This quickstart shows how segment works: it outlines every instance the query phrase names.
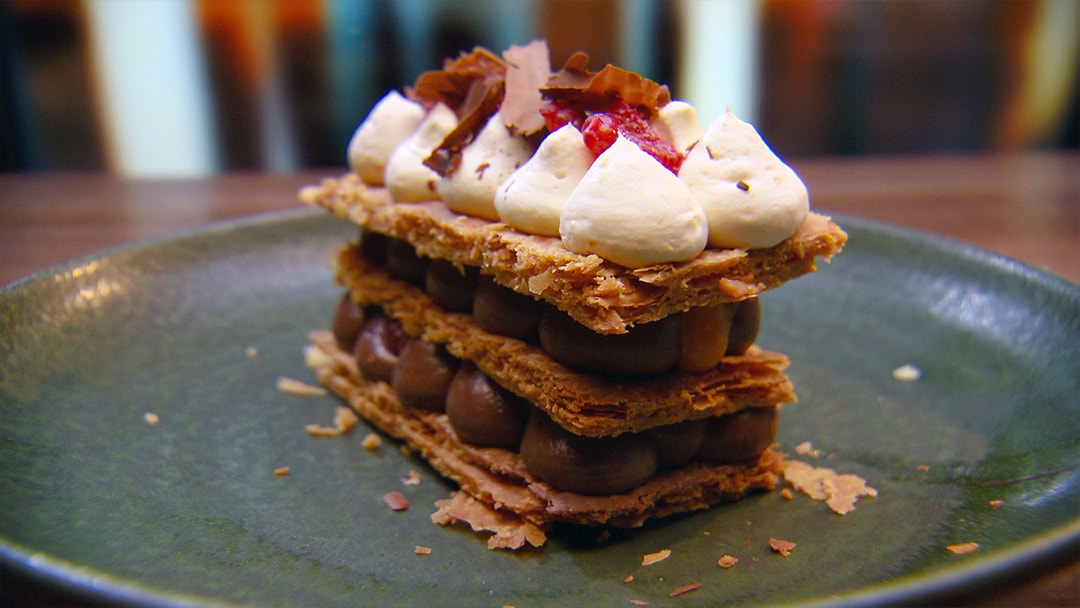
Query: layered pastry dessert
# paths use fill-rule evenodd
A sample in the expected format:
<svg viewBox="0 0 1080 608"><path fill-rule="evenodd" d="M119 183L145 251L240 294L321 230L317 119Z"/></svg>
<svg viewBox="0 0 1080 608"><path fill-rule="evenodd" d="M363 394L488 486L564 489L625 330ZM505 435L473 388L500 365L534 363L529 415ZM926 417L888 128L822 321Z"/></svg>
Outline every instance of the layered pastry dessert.
<svg viewBox="0 0 1080 608"><path fill-rule="evenodd" d="M755 344L760 321L759 294L814 270L818 261L840 252L847 235L828 218L810 211L807 190L793 170L778 159L752 127L728 112L702 127L692 105L672 99L667 87L612 65L590 72L586 55L576 53L554 72L543 40L496 53L480 48L445 61L441 70L424 73L404 92L390 92L373 107L348 144L349 173L303 189L300 198L359 225L359 236L336 257L336 275L345 290L328 330L312 332L310 341L325 354L317 368L319 379L367 421L420 455L460 489L438 504L434 522L466 524L489 533L491 548L541 546L555 523L638 527L648 519L703 509L775 487L784 458L774 445L781 405L796 401L784 356Z"/></svg>

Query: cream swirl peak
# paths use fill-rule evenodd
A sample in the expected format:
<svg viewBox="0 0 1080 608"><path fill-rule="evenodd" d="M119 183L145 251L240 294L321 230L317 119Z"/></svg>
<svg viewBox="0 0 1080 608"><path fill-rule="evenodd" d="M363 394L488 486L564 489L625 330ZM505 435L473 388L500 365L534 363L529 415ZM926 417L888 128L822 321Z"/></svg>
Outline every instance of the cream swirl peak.
<svg viewBox="0 0 1080 608"><path fill-rule="evenodd" d="M378 185L383 185L385 168L390 156L400 143L413 134L425 117L425 111L421 105L404 97L395 91L390 91L372 109L367 118L355 132L349 141L347 153L349 167L367 183Z"/></svg>
<svg viewBox="0 0 1080 608"><path fill-rule="evenodd" d="M566 124L547 136L541 143L535 154L500 186L495 199L495 206L500 219L523 232L545 236L560 237L559 227L562 210L569 197L593 163L594 155L583 143L581 134L572 124Z"/></svg>
<svg viewBox="0 0 1080 608"><path fill-rule="evenodd" d="M419 202L439 199L437 187L441 179L438 173L424 164L425 160L446 136L458 124L453 110L441 103L434 106L412 134L396 147L387 161L384 176L384 182L395 200L403 202Z"/></svg>
<svg viewBox="0 0 1080 608"><path fill-rule="evenodd" d="M692 259L704 250L708 233L705 213L685 185L672 173L626 138L621 137L599 156L571 194L561 214L560 228L563 244L573 252L585 254L594 253L613 262L631 268Z"/></svg>
<svg viewBox="0 0 1080 608"><path fill-rule="evenodd" d="M464 214L496 221L500 219L495 206L495 195L498 188L515 170L532 156L533 150L523 137L512 132L503 122L500 114L496 112L489 120L474 140L462 152L458 170L441 178L438 188L439 195L451 210Z"/></svg>
<svg viewBox="0 0 1080 608"><path fill-rule="evenodd" d="M809 199L806 187L794 171L777 157L751 125L737 118L730 111L715 120L706 130L704 136L690 151L679 172L680 179L687 184L705 210L709 223L709 246L717 248L766 248L777 244L795 232L803 222L809 210Z"/></svg>
<svg viewBox="0 0 1080 608"><path fill-rule="evenodd" d="M526 47L512 47L514 62L479 48L445 65L443 71L425 73L408 92L412 102L393 91L378 103L350 141L350 167L370 186L386 185L395 202L444 201L453 212L505 223L524 233L561 238L571 251L594 254L629 268L688 261L701 254L700 235L704 229L708 248L768 248L793 235L808 215L809 201L804 183L771 150L753 127L726 112L703 131L691 104L671 100L666 88L632 73L609 66L597 74L584 70L587 57L575 54L559 72L550 73L546 45L534 42ZM381 177L376 170L389 142L398 142ZM369 142L371 159L360 161L363 142ZM422 121L417 116L417 108L428 108ZM403 139L402 132L412 127L413 133ZM598 157L605 157L603 167L596 167ZM628 144L644 154L631 154ZM525 64L530 73L520 75Z"/></svg>

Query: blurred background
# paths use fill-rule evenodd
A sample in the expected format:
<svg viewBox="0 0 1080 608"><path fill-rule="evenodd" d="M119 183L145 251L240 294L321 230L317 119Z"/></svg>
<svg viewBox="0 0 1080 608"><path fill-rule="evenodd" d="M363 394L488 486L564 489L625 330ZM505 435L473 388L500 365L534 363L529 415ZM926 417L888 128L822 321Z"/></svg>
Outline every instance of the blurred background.
<svg viewBox="0 0 1080 608"><path fill-rule="evenodd" d="M753 123L784 158L1078 148L1078 42L1080 3L1075 0L206 0L11 0L0 2L0 131L3 171L102 170L138 177L186 177L238 170L279 172L344 166L347 139L373 103L389 89L410 85L420 72L440 66L442 59L481 44L496 51L540 37L548 40L554 67L578 49L590 53L593 70L611 62L671 85L674 95L694 103L705 123L728 107Z"/></svg>

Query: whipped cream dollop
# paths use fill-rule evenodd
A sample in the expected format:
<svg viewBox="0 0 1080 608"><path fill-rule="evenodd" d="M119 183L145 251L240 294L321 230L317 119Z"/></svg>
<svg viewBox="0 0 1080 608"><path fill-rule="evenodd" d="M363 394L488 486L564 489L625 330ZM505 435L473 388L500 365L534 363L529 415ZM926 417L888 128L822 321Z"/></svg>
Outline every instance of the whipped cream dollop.
<svg viewBox="0 0 1080 608"><path fill-rule="evenodd" d="M547 135L531 158L515 171L497 190L494 205L500 219L517 229L530 234L556 237L560 236L560 218L564 205L592 164L595 157L585 145L581 133L570 123Z"/></svg>
<svg viewBox="0 0 1080 608"><path fill-rule="evenodd" d="M649 124L657 134L665 141L671 144L681 153L685 153L702 137L703 131L695 110L693 106L685 101L673 100L659 109Z"/></svg>
<svg viewBox="0 0 1080 608"><path fill-rule="evenodd" d="M560 220L560 231L564 245L576 253L597 255L618 264L631 268L692 259L704 250L708 236L708 227L705 213L686 185L655 159L626 138L619 136L609 148L598 156L565 203Z"/></svg>
<svg viewBox="0 0 1080 608"><path fill-rule="evenodd" d="M421 202L439 199L438 185L442 177L423 163L432 152L458 124L457 116L446 104L438 103L427 114L411 135L395 147L386 164L384 179L386 185L394 200L401 202Z"/></svg>
<svg viewBox="0 0 1080 608"><path fill-rule="evenodd" d="M701 139L689 152L679 172L679 177L687 186L704 209L709 225L709 246L719 248L766 248L777 244L791 235L801 226L809 211L809 196L805 186L794 170L779 159L762 139L754 127L735 117L729 110L708 126Z"/></svg>
<svg viewBox="0 0 1080 608"><path fill-rule="evenodd" d="M523 137L515 134L505 125L500 112L494 112L474 140L462 150L460 164L453 172L442 178L438 185L438 194L451 210L468 215L498 221L499 215L495 207L496 190L513 172L531 157L533 150Z"/></svg>
<svg viewBox="0 0 1080 608"><path fill-rule="evenodd" d="M395 148L415 131L425 116L425 111L420 104L406 98L396 91L391 91L378 101L351 137L347 149L347 158L350 169L360 176L365 183L378 186L384 184L384 173L387 162Z"/></svg>

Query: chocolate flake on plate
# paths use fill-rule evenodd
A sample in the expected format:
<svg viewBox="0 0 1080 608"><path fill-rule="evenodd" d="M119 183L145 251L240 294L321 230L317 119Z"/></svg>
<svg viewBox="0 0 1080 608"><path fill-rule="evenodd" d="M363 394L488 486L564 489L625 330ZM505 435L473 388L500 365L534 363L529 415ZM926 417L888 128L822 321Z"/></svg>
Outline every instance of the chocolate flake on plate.
<svg viewBox="0 0 1080 608"><path fill-rule="evenodd" d="M790 541L772 538L770 538L769 543L770 549L784 557L788 557L793 549L797 546L796 543Z"/></svg>
<svg viewBox="0 0 1080 608"><path fill-rule="evenodd" d="M675 597L696 591L702 587L702 583L694 583L687 585L681 586L672 591L669 595L671 597Z"/></svg>
<svg viewBox="0 0 1080 608"><path fill-rule="evenodd" d="M974 542L965 542L946 546L946 549L952 553L958 555L963 555L975 552L979 549L979 544Z"/></svg>
<svg viewBox="0 0 1080 608"><path fill-rule="evenodd" d="M384 502L394 511L402 511L409 508L410 504L407 498L400 491L393 491L385 494L383 497Z"/></svg>

